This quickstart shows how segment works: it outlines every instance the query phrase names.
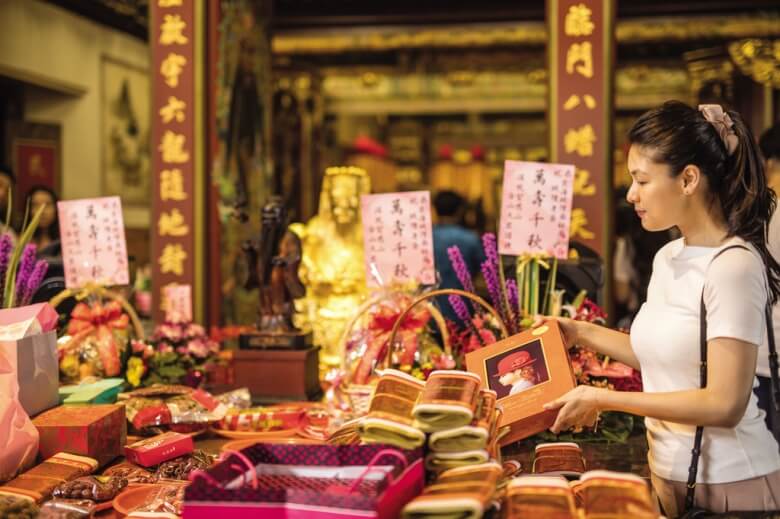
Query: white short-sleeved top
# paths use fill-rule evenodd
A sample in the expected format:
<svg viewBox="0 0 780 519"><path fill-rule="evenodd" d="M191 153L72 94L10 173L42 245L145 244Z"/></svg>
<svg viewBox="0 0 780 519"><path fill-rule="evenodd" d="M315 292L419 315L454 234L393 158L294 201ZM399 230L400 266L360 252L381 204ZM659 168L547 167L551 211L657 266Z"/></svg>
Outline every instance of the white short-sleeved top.
<svg viewBox="0 0 780 519"><path fill-rule="evenodd" d="M707 340L722 337L734 338L755 345L761 345L766 333L764 311L767 294L763 262L753 248L741 239L735 237L717 248L686 246L681 238L669 243L656 254L646 302L642 306L631 328L631 345L640 363L644 392L669 392L699 388L700 343L699 338L700 300L703 288L707 317ZM734 428L705 427L697 480L701 483L719 483L739 481L765 475L780 469L780 456L777 444L764 423L764 413L758 409L755 395L751 392L748 406L740 423ZM677 424L647 417L645 421L648 435L650 468L657 476L674 481L687 481L696 426ZM732 244L748 245L749 250L739 248L726 251L710 264L715 252Z"/></svg>

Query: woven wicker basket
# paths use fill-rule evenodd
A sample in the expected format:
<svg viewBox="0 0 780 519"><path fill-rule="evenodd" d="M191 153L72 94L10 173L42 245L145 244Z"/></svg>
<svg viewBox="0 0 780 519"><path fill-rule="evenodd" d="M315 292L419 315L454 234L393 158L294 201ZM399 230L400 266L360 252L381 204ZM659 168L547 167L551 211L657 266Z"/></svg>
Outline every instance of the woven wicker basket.
<svg viewBox="0 0 780 519"><path fill-rule="evenodd" d="M439 328L441 333L444 352L448 355L452 354L451 343L446 323L440 311L430 302L431 298L442 295L457 295L468 298L481 306L496 319L503 338L509 335L496 310L480 297L465 291L454 289L441 289L426 293L414 299L406 309L400 314L393 327L388 342L390 349L378 365L378 369L389 369L392 358L392 351L396 336L404 320L413 308L421 304L425 305ZM349 399L353 409L357 415L365 415L368 411L375 384L356 384L349 382L345 387L344 392ZM348 323L341 338L342 363L341 367L343 371L347 371L346 358L346 352L347 342L355 325L370 309L392 297L393 293L382 293L366 301L358 310L355 315Z"/></svg>
<svg viewBox="0 0 780 519"><path fill-rule="evenodd" d="M122 295L116 292L94 283L90 283L79 289L66 289L50 299L49 304L56 309L64 300L70 297L74 297L79 301L92 296L105 300L112 300L118 302L122 308L129 316L136 340L144 340L145 336L142 324L137 314L134 309Z"/></svg>

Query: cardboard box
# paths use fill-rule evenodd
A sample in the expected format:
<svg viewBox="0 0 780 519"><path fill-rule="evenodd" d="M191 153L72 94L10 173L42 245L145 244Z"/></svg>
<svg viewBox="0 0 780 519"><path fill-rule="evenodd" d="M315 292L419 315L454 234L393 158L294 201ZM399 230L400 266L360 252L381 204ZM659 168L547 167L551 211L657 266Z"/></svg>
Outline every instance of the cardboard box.
<svg viewBox="0 0 780 519"><path fill-rule="evenodd" d="M541 327L518 334L467 354L466 365L468 370L480 376L485 387L494 390L498 394L497 404L503 408L503 412L500 427L509 426L511 431L500 440L503 445L534 435L552 426L557 415L558 410L544 411L543 405L561 396L575 387L576 382L560 327L554 320Z"/></svg>
<svg viewBox="0 0 780 519"><path fill-rule="evenodd" d="M88 456L97 460L103 466L124 454L127 428L124 405L86 405L84 406L59 406L36 417L33 422L40 435L39 453L43 459L47 459L59 452Z"/></svg>

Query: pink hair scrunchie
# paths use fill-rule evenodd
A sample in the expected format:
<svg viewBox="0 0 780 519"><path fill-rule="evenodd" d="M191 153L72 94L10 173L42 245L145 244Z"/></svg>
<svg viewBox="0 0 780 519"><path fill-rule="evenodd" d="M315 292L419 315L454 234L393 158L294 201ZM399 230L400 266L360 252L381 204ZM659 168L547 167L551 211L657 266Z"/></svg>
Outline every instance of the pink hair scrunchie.
<svg viewBox="0 0 780 519"><path fill-rule="evenodd" d="M714 127L724 144L729 155L733 154L737 147L739 140L733 129L734 123L730 117L719 104L703 104L698 106L698 109L709 123Z"/></svg>

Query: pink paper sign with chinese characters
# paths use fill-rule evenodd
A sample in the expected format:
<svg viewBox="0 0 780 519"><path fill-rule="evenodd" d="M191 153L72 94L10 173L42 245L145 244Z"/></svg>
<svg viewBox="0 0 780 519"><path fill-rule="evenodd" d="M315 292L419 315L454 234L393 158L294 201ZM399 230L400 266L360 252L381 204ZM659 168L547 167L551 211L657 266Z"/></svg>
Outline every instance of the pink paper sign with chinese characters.
<svg viewBox="0 0 780 519"><path fill-rule="evenodd" d="M530 253L544 253L565 260L568 255L570 218L572 208L574 165L569 165L514 161L505 161L499 233L499 254L520 255Z"/></svg>
<svg viewBox="0 0 780 519"><path fill-rule="evenodd" d="M61 201L57 203L66 284L67 288L79 288L90 282L95 282L101 285L125 285L129 283L128 262L121 203L119 196L110 197Z"/></svg>
<svg viewBox="0 0 780 519"><path fill-rule="evenodd" d="M191 286L187 284L171 284L164 287L165 307L166 321L175 323L188 322L192 322L192 307Z"/></svg>
<svg viewBox="0 0 780 519"><path fill-rule="evenodd" d="M395 281L415 280L423 284L433 284L435 279L430 202L430 193L426 191L407 192L361 195L361 205L365 258L368 285L374 287L388 284Z"/></svg>

